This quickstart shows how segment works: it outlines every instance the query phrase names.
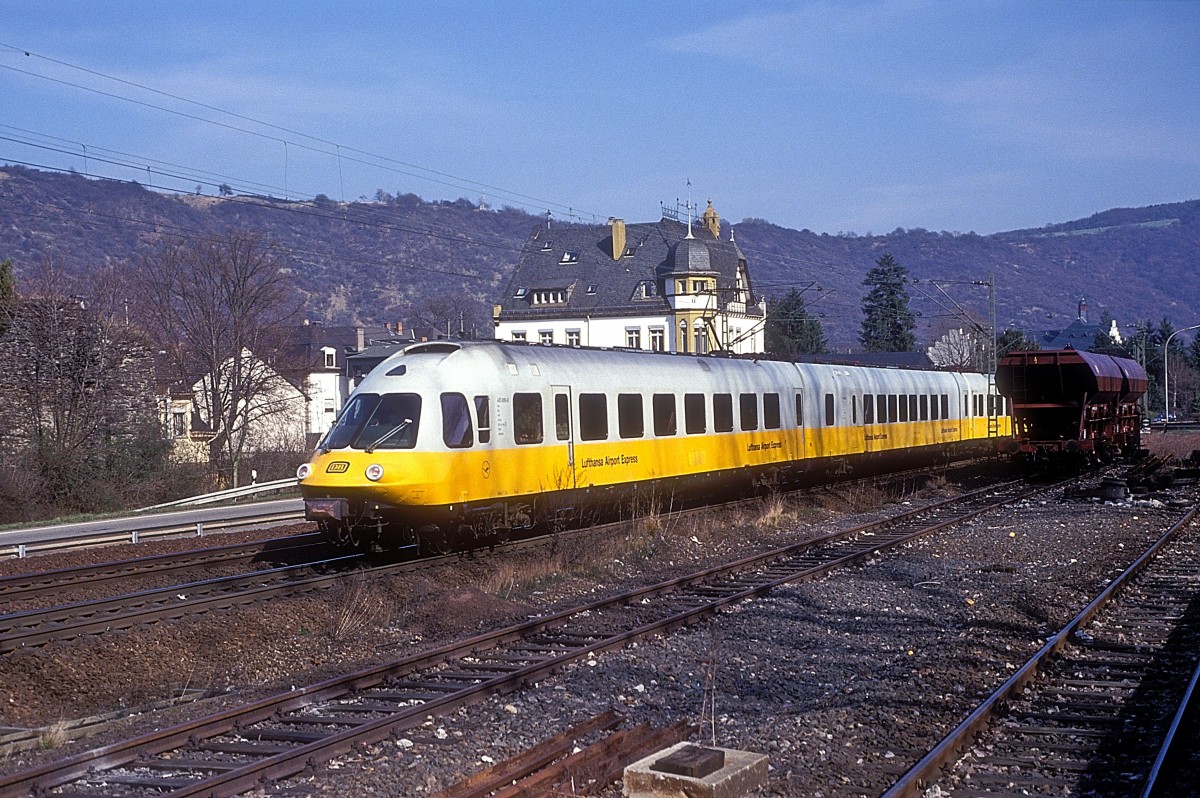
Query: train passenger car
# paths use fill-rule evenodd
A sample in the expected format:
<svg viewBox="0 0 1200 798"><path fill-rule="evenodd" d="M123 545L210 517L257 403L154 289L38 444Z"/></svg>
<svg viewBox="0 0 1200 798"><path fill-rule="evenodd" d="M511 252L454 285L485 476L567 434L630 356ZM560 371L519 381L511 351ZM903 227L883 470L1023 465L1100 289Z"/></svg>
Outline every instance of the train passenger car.
<svg viewBox="0 0 1200 798"><path fill-rule="evenodd" d="M1014 439L1004 444L1004 450L1022 459L1039 462L1110 461L1119 455L1134 455L1140 446L1141 411L1137 403L1147 388L1147 374L1139 364L1129 359L1067 348L1062 350L1016 351L1006 354L998 364L996 382L1000 392L1010 398L1014 429Z"/></svg>
<svg viewBox="0 0 1200 798"><path fill-rule="evenodd" d="M482 342L418 343L390 357L363 380L309 462L298 470L307 515L333 537L361 545L419 545L436 551L504 537L513 531L579 517L595 508L609 507L649 495L684 498L742 491L762 482L785 484L856 470L886 469L916 461L959 456L994 448L994 438L1011 434L1003 403L980 374L895 369Z"/></svg>

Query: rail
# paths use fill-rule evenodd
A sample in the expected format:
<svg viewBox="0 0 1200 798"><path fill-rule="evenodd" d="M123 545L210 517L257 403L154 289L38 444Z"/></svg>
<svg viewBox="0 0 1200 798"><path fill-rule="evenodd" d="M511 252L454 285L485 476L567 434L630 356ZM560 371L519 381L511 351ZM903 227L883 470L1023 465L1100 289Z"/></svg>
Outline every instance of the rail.
<svg viewBox="0 0 1200 798"><path fill-rule="evenodd" d="M297 486L298 480L294 477L261 483L254 483L234 488L176 500L138 509L134 512L146 512L174 507L208 504L228 499L250 496L260 493L286 489Z"/></svg>

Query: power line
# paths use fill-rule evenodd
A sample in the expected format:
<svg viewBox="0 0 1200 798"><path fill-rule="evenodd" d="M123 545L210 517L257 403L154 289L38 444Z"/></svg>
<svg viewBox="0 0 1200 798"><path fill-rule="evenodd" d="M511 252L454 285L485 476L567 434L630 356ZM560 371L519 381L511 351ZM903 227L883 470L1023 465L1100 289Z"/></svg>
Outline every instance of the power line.
<svg viewBox="0 0 1200 798"><path fill-rule="evenodd" d="M481 189L526 207L554 207L572 214L581 210L573 206L529 195L363 150L195 100L38 53L0 41L0 47L17 53L183 103L321 144L326 148L308 145L244 127L78 83L1 63L0 68L31 77L55 83L241 133L296 146L316 153L363 164L457 188ZM343 150L382 162L378 163L342 155ZM588 215L598 219L598 214L584 211Z"/></svg>

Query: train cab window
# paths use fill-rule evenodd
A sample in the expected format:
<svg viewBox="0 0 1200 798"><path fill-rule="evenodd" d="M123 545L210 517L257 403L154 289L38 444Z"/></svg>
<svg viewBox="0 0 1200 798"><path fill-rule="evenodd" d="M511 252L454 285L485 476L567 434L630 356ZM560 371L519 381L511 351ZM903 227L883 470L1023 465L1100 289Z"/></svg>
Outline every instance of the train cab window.
<svg viewBox="0 0 1200 798"><path fill-rule="evenodd" d="M888 399L887 395L880 394L876 396L877 423L887 423L889 419L888 412Z"/></svg>
<svg viewBox="0 0 1200 798"><path fill-rule="evenodd" d="M831 426L834 424L835 408L834 398L833 394L826 393L824 397L824 422L826 426Z"/></svg>
<svg viewBox="0 0 1200 798"><path fill-rule="evenodd" d="M779 394L775 393L768 393L763 395L763 423L764 429L779 429L781 426L780 402Z"/></svg>
<svg viewBox="0 0 1200 798"><path fill-rule="evenodd" d="M607 403L605 394L579 394L579 411L578 416L581 441L602 440L608 438L607 409Z"/></svg>
<svg viewBox="0 0 1200 798"><path fill-rule="evenodd" d="M795 395L795 415L797 428L804 427L803 416L803 398L801 393L797 392Z"/></svg>
<svg viewBox="0 0 1200 798"><path fill-rule="evenodd" d="M919 418L921 421L925 421L929 420L929 397L926 395L920 395L919 400Z"/></svg>
<svg viewBox="0 0 1200 798"><path fill-rule="evenodd" d="M473 445L473 434L468 403L464 395L456 393L443 393L440 398L441 402L443 429L443 441L448 448L467 448Z"/></svg>
<svg viewBox="0 0 1200 798"><path fill-rule="evenodd" d="M746 394L744 393L739 395L739 405L740 427L742 431L753 431L758 429L758 399L756 394Z"/></svg>
<svg viewBox="0 0 1200 798"><path fill-rule="evenodd" d="M875 423L875 399L873 394L863 394L863 418L864 424L871 424Z"/></svg>
<svg viewBox="0 0 1200 798"><path fill-rule="evenodd" d="M912 422L918 420L918 399L916 395L909 395L908 399L909 409L909 418Z"/></svg>
<svg viewBox="0 0 1200 798"><path fill-rule="evenodd" d="M512 400L514 439L517 444L529 444L540 443L543 439L542 395L537 393L515 393Z"/></svg>
<svg viewBox="0 0 1200 798"><path fill-rule="evenodd" d="M940 416L939 411L939 401L937 395L932 395L929 397L930 401L931 420L939 420Z"/></svg>
<svg viewBox="0 0 1200 798"><path fill-rule="evenodd" d="M652 398L652 407L654 434L659 437L672 436L676 435L677 430L676 407L676 398L674 394L654 394Z"/></svg>
<svg viewBox="0 0 1200 798"><path fill-rule="evenodd" d="M713 406L714 432L729 432L733 430L733 421L732 398L732 394L715 394L713 397Z"/></svg>
<svg viewBox="0 0 1200 798"><path fill-rule="evenodd" d="M703 394L684 394L685 430L687 434L702 434L706 432L706 411L705 398Z"/></svg>
<svg viewBox="0 0 1200 798"><path fill-rule="evenodd" d="M619 436L624 439L633 438L641 438L644 434L644 420L642 396L638 394L618 394L617 401L618 423Z"/></svg>
<svg viewBox="0 0 1200 798"><path fill-rule="evenodd" d="M570 437L570 421L569 398L567 394L563 393L559 393L554 396L555 404L555 420L556 438L560 441L567 441Z"/></svg>
<svg viewBox="0 0 1200 798"><path fill-rule="evenodd" d="M353 440L353 447L360 449L410 449L415 447L421 411L421 397L416 393L377 395L364 393L350 403L329 435L326 444L328 448L343 448Z"/></svg>
<svg viewBox="0 0 1200 798"><path fill-rule="evenodd" d="M887 419L890 422L894 422L900 419L898 412L898 395L887 395L887 402L888 408Z"/></svg>
<svg viewBox="0 0 1200 798"><path fill-rule="evenodd" d="M474 396L474 402L476 413L478 432L478 443L485 444L490 442L490 400L486 395Z"/></svg>
<svg viewBox="0 0 1200 798"><path fill-rule="evenodd" d="M950 419L948 394L941 394L941 417L944 419Z"/></svg>
<svg viewBox="0 0 1200 798"><path fill-rule="evenodd" d="M898 420L901 422L907 422L909 419L909 404L905 395L898 395Z"/></svg>

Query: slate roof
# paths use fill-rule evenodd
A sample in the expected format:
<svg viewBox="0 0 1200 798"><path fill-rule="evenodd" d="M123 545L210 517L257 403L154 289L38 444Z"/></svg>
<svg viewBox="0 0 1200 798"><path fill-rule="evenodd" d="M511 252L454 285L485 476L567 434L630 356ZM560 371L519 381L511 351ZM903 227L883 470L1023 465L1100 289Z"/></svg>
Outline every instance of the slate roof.
<svg viewBox="0 0 1200 798"><path fill-rule="evenodd" d="M662 277L678 265L671 259L672 245L685 239L687 224L664 218L656 223L627 223L625 251L619 261L612 258L612 228L608 225L539 224L530 233L512 277L496 303L501 305L500 321L636 315L669 312L669 306L662 294ZM744 257L734 242L716 239L703 224L692 223L694 242L683 245L689 272L717 273L718 295L723 299L733 296L720 290L736 286L738 260ZM566 304L533 305L533 293L539 289L568 290ZM651 297L643 299L640 285L647 282L654 286ZM756 296L746 303L749 314L757 314ZM517 296L519 289L525 289L522 296Z"/></svg>
<svg viewBox="0 0 1200 798"><path fill-rule="evenodd" d="M1077 350L1088 351L1092 348L1097 334L1105 331L1097 323L1090 323L1083 319L1076 318L1064 329L1046 331L1041 338L1041 345L1043 349L1062 349L1070 346Z"/></svg>

